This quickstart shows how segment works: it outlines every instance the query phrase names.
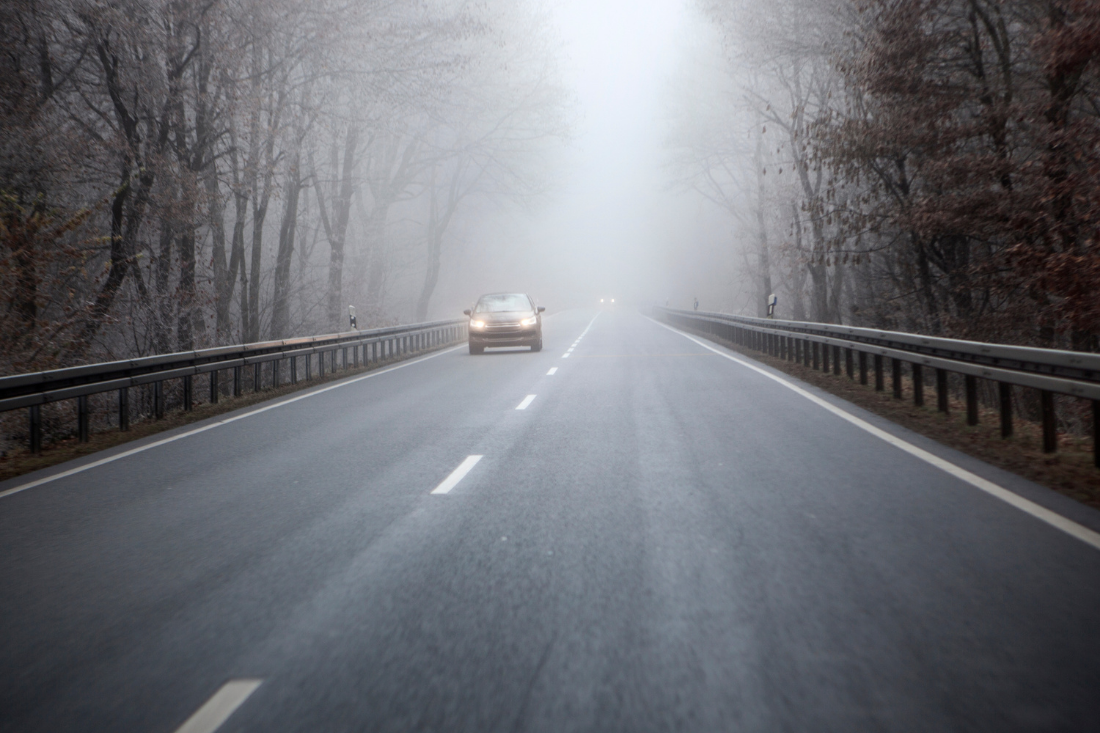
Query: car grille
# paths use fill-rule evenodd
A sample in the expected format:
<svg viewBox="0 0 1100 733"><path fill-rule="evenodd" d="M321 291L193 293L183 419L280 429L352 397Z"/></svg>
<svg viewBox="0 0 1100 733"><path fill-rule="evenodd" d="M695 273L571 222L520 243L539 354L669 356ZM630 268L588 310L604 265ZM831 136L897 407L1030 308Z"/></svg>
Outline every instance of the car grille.
<svg viewBox="0 0 1100 733"><path fill-rule="evenodd" d="M517 321L513 323L493 323L487 324L485 328L481 333L482 337L488 339L504 339L524 337L530 335L530 330L521 326Z"/></svg>

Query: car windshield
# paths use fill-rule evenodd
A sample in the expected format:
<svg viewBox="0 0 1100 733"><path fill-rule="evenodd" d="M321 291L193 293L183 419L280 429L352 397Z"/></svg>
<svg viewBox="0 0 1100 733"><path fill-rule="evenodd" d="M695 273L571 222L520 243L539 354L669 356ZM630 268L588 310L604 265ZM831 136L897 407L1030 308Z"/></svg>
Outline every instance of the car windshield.
<svg viewBox="0 0 1100 733"><path fill-rule="evenodd" d="M478 302L475 309L475 313L489 313L519 311L529 311L533 309L530 299L525 294L498 294L483 296Z"/></svg>

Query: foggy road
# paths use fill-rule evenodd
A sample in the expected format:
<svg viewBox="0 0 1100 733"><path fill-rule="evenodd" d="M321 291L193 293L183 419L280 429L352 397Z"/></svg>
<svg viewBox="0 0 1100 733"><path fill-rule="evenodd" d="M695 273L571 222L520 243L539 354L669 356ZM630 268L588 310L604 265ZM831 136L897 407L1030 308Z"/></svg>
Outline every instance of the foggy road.
<svg viewBox="0 0 1100 733"><path fill-rule="evenodd" d="M542 353L444 351L151 438L155 446L0 499L0 731L178 731L290 731L613 731L1100 730L1100 551L881 439L778 382L634 311L565 311L546 317ZM846 406L875 425L1097 529L1096 513ZM27 483L33 476L0 483L0 493ZM141 446L133 442L84 463Z"/></svg>

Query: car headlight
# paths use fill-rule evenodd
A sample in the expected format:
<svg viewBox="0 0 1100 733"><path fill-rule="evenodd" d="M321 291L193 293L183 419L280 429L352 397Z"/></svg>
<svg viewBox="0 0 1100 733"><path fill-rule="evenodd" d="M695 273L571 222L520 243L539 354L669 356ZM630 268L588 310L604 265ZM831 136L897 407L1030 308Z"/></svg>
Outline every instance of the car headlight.
<svg viewBox="0 0 1100 733"><path fill-rule="evenodd" d="M537 321L537 317L533 316L523 320L520 322L522 326L532 326L536 325Z"/></svg>
<svg viewBox="0 0 1100 733"><path fill-rule="evenodd" d="M470 327L476 329L483 329L486 325L484 321L476 320L472 320L470 323Z"/></svg>

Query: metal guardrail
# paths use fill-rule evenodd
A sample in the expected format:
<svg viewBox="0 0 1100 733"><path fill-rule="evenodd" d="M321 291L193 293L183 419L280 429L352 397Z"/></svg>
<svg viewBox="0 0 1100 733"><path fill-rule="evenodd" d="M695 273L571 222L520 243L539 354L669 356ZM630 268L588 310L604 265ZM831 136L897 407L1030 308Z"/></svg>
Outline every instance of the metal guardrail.
<svg viewBox="0 0 1100 733"><path fill-rule="evenodd" d="M985 379L998 383L1002 438L1013 434L1012 386L1039 390L1044 453L1057 450L1057 428L1053 394L1065 394L1092 401L1094 464L1100 469L1100 354L985 343L845 326L758 318L656 307L655 313L672 324L696 330L805 366L841 374L842 350L848 377L855 378L856 360L861 384L868 384L868 355L872 356L876 391L884 391L884 359L890 359L893 396L902 398L903 366L909 364L914 404L924 405L925 366L935 371L939 411L948 412L948 373L963 374L968 425L978 424L977 379Z"/></svg>
<svg viewBox="0 0 1100 733"><path fill-rule="evenodd" d="M165 411L164 380L179 379L183 381L183 410L193 409L193 376L209 374L210 401L216 403L220 394L219 375L223 370L232 370L232 395L242 395L242 369L253 366L253 389L263 388L263 364L271 364L271 387L280 387L282 359L289 360L289 379L292 384L299 381L299 360L304 358L305 380L311 379L315 354L319 378L324 376L327 353L331 372L337 371L337 354L342 354L343 368L358 367L361 353L364 364L456 342L466 338L467 319L449 320L344 333L213 348L17 375L0 378L0 412L26 408L29 412L29 442L32 453L41 451L41 405L76 398L79 441L89 441L90 412L87 399L89 395L118 390L119 429L129 430L129 388L153 384L154 415L160 419Z"/></svg>

